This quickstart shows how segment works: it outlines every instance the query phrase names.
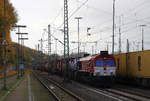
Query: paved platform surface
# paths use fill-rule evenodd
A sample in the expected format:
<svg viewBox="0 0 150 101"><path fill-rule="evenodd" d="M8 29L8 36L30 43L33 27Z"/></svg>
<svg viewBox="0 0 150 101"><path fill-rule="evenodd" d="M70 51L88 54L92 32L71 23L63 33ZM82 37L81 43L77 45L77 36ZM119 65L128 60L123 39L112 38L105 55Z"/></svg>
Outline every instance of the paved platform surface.
<svg viewBox="0 0 150 101"><path fill-rule="evenodd" d="M16 80L17 76L18 75L13 75L15 76L7 77L7 88L11 88L11 86L15 84L16 81L17 83L17 78ZM0 90L3 89L4 80L2 79L0 79Z"/></svg>
<svg viewBox="0 0 150 101"><path fill-rule="evenodd" d="M49 93L43 86L43 85L40 84L38 80L37 82L37 79L33 77L34 76L30 73L27 73L20 84L19 84L17 88L8 95L3 101L54 101L52 100L51 99Z"/></svg>

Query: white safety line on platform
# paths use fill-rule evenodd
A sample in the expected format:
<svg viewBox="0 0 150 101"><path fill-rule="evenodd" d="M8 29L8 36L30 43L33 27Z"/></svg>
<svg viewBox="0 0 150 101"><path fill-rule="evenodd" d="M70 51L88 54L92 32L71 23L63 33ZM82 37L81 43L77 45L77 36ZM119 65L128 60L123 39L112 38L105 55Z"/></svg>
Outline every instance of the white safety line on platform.
<svg viewBox="0 0 150 101"><path fill-rule="evenodd" d="M32 95L31 88L30 75L28 75L28 95L29 101L32 101Z"/></svg>

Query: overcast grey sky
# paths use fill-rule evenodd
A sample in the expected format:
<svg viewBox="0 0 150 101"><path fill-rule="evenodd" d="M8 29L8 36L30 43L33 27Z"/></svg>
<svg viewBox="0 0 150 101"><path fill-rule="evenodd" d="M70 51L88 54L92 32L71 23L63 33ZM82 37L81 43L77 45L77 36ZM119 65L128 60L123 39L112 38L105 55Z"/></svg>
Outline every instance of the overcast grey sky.
<svg viewBox="0 0 150 101"><path fill-rule="evenodd" d="M98 53L100 50L105 50L107 45L106 46L106 41L109 45L109 50L111 51L112 20L112 1L114 0L88 0L88 2L76 13L72 17L69 22L69 29L70 41L77 41L77 21L73 18L77 16L82 16L83 18L80 22L80 41L84 42L88 41L92 42L93 41L98 41L97 48L95 44L81 44L81 51L85 51L91 53L92 51L91 47L94 46L94 51L95 49ZM47 33L44 33L43 29L47 28L48 24L51 24L53 28L52 29L53 35L63 41L63 35L60 31L56 30L63 22L63 0L10 0L13 4L17 11L19 16L19 20L18 24L22 24L28 26L26 30L22 30L23 32L27 32L29 33L28 38L29 36L29 40L25 42L25 46L26 45L30 47L33 48L40 42L38 41L41 37L45 39L47 38ZM145 29L145 36L144 34L145 42L145 49L150 49L150 33L149 35L150 29L150 0L116 0L116 12L115 21L116 19L115 40L116 42L115 51L118 51L118 29L120 24L122 35L122 49L125 53L126 49L126 39L128 38L131 44L131 51L134 51L138 49L140 50L141 48L141 30L139 26L139 25L144 24L148 25ZM69 0L69 15L70 15L87 0ZM75 44L71 44L70 42L70 51L77 52L77 49L73 49L77 47L77 45ZM15 35L15 31L12 31L12 37L13 41L17 41L17 36ZM59 45L58 43L58 52L62 54L63 48L60 43ZM90 34L91 32L91 36L89 37L86 32L87 27L91 27ZM53 53L55 50L54 46L55 42L54 40L53 42L52 49ZM46 43L45 41L44 46L45 51L47 51L46 47L47 41Z"/></svg>

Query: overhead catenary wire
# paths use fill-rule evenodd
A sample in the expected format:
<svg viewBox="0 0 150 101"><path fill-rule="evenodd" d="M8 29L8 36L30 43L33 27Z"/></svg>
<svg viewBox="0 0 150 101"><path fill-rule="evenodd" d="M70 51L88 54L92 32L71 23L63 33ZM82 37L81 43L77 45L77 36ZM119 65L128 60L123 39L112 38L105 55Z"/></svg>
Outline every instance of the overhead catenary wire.
<svg viewBox="0 0 150 101"><path fill-rule="evenodd" d="M68 18L69 22L70 21L71 17L81 9L88 1L89 0L87 0L82 4L74 11L73 10L73 14L72 12L71 14ZM58 28L58 29L62 27L64 23L62 23Z"/></svg>
<svg viewBox="0 0 150 101"><path fill-rule="evenodd" d="M133 24L137 22L140 22L146 19L150 19L150 17L146 17L138 20L128 22L124 24L119 25L122 27L122 28L127 26L128 28L128 25ZM100 32L103 32L111 30L111 27L106 27L106 29L105 30L101 30L93 33L91 34L96 34ZM115 29L120 27L118 26L116 26ZM150 22L145 21L148 23L150 23Z"/></svg>
<svg viewBox="0 0 150 101"><path fill-rule="evenodd" d="M74 14L75 12L76 14L76 10L77 12L80 8L81 7L85 5L88 0L86 1L77 9L73 12L69 18L71 18ZM127 25L129 24L125 24L123 26ZM60 26L61 27L63 24ZM144 19L143 18L143 20L144 20ZM129 21L129 23L130 23L130 22ZM131 23L132 23L132 22L131 21ZM117 28L117 27L116 26L116 28ZM108 30L108 29L107 28L107 30Z"/></svg>
<svg viewBox="0 0 150 101"><path fill-rule="evenodd" d="M101 11L105 13L105 14L112 15L112 13L98 8L91 6L87 4L85 4L86 7L99 12ZM78 1L79 3L83 3L84 2Z"/></svg>
<svg viewBox="0 0 150 101"><path fill-rule="evenodd" d="M60 15L62 13L63 9L64 8L61 8L57 15L55 17L52 21L51 24L53 24Z"/></svg>
<svg viewBox="0 0 150 101"><path fill-rule="evenodd" d="M150 0L146 0L144 1L143 1L137 5L132 8L133 9L127 10L124 14L131 12L130 13L136 10L141 9L139 8L144 6L144 4L149 4L146 2Z"/></svg>
<svg viewBox="0 0 150 101"><path fill-rule="evenodd" d="M137 27L132 27L132 29L130 28L129 29L126 29L127 25L129 25L135 23L137 20L135 21L134 20L130 22L128 22L122 25L123 28L123 32L122 33L125 33L131 31L131 30ZM107 31L110 30L107 28L105 30L102 31ZM139 20L139 21L142 21L142 20ZM115 27L118 28L118 26ZM109 36L109 37L112 37L112 36ZM98 34L99 32L97 32ZM145 19L144 19L145 20ZM146 21L145 22L146 22ZM110 29L111 29L111 28ZM116 34L117 34L117 33Z"/></svg>

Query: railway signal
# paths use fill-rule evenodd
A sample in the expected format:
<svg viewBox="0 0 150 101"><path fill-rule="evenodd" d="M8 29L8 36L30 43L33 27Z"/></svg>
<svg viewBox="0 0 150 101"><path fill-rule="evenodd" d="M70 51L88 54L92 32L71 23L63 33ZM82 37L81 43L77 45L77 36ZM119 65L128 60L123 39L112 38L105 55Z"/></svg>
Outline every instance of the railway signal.
<svg viewBox="0 0 150 101"><path fill-rule="evenodd" d="M92 29L89 27L87 27L87 36L91 36L91 33L88 31Z"/></svg>

